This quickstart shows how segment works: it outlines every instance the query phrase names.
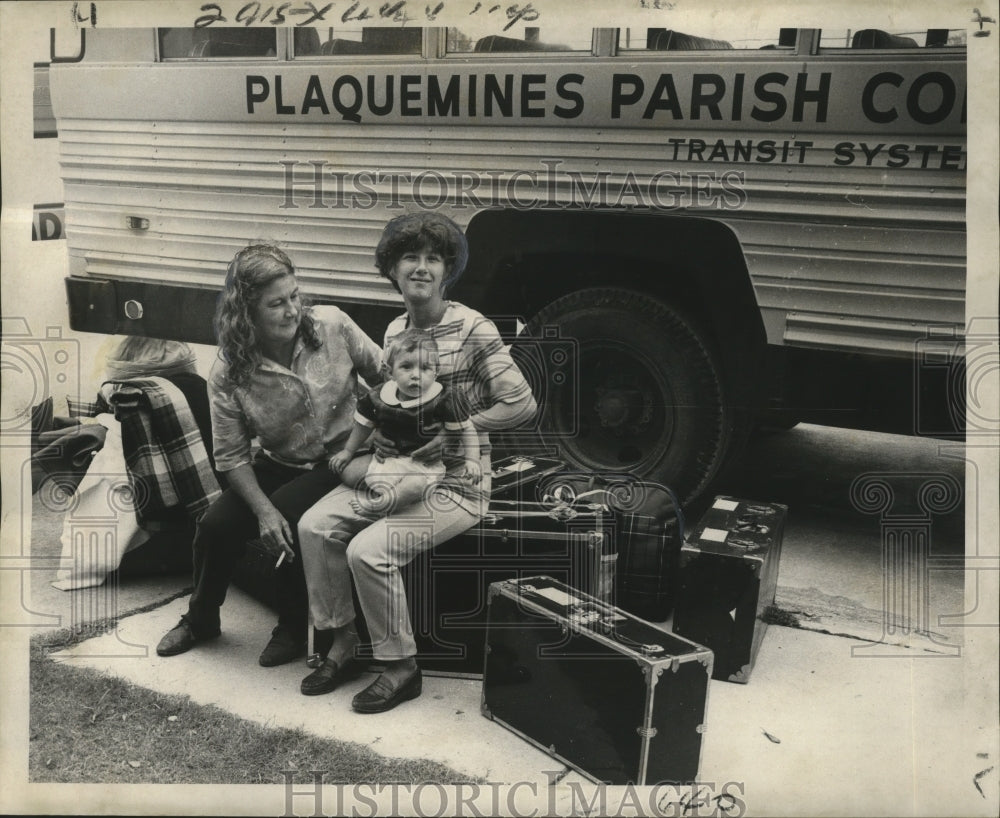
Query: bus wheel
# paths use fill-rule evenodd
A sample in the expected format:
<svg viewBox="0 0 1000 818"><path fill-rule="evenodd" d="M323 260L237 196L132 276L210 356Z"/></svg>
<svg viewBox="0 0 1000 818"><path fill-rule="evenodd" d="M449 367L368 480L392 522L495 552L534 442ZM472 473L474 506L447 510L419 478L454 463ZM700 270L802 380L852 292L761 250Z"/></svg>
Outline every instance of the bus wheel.
<svg viewBox="0 0 1000 818"><path fill-rule="evenodd" d="M550 303L533 318L526 329L536 350L525 367L542 375L529 378L539 402L539 428L573 466L590 471L627 472L671 486L685 503L697 497L718 469L724 455L727 426L719 368L699 334L675 309L650 297L624 290L601 288L575 292ZM559 371L540 363L552 359L559 344L576 358L576 364ZM520 345L521 362L525 361L526 345Z"/></svg>

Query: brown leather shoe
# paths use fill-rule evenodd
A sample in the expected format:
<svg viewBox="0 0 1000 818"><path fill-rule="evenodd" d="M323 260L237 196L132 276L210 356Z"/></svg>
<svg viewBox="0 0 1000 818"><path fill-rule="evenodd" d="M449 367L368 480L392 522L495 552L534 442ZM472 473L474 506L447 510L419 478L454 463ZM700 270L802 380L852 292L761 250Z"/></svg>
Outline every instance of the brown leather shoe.
<svg viewBox="0 0 1000 818"><path fill-rule="evenodd" d="M300 685L300 690L303 695L321 695L332 691L345 679L356 677L364 670L363 666L352 658L348 658L343 662L339 664L333 659L325 659L313 672L303 679Z"/></svg>
<svg viewBox="0 0 1000 818"><path fill-rule="evenodd" d="M374 713L383 712L391 709L403 702L418 697L422 691L422 672L418 666L413 674L396 687L386 680L384 674L380 675L373 683L357 694L352 701L352 706L355 711L361 713Z"/></svg>
<svg viewBox="0 0 1000 818"><path fill-rule="evenodd" d="M181 616L179 623L164 636L158 644L156 650L158 655L166 657L180 654L189 650L198 643L208 641L216 638L222 633L218 626L205 631L195 628L185 614Z"/></svg>

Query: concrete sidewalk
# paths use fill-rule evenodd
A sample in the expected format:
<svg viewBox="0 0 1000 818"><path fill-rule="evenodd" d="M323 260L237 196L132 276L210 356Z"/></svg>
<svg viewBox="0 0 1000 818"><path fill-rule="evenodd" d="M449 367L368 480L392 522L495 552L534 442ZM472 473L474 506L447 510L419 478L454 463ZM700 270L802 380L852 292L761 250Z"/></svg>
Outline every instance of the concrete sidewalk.
<svg viewBox="0 0 1000 818"><path fill-rule="evenodd" d="M385 714L361 716L350 711L350 697L373 677L366 675L323 697L302 697L297 686L309 670L303 662L272 669L260 668L256 659L274 624L274 613L233 588L223 609L223 636L213 643L168 660L155 656L155 644L186 609L188 576L125 579L113 586L63 593L48 586L58 560L58 517L36 509L30 547L38 567L23 578L27 607L39 613L35 632L150 606L147 612L123 617L114 632L81 643L57 658L167 693L179 693L267 725L304 729L319 736L362 744L382 755L436 760L471 778L520 787L518 805L480 806L481 814L528 814L757 815L996 815L999 809L995 630L959 627L955 620L975 603L993 608L994 599L977 600L966 586L964 512L961 507L935 519L925 591L926 610L911 612L916 628L886 627L884 520L852 507L848 488L864 472L943 473L963 482L964 461L942 456L935 442L808 427L755 442L742 473L718 492L786 503L791 510L784 538L776 602L800 627L769 627L749 685L711 681L699 779L704 791L685 793L686 800L618 807L621 793L599 791L584 778L479 713L480 681L425 677L424 695ZM289 814L284 787L156 788L150 810L233 814ZM315 814L312 799L296 795L295 814ZM214 794L223 791L250 800L221 802ZM736 794L738 801L712 800L722 791ZM381 815L391 809L379 799Z"/></svg>
<svg viewBox="0 0 1000 818"><path fill-rule="evenodd" d="M749 685L711 681L700 780L718 792L725 785L739 794L751 815L988 815L993 807L974 787L973 776L995 763L988 734L975 743L977 707L967 708L956 694L968 669L962 660L919 651L911 658L871 658L852 650L866 644L846 638L774 626L770 627ZM475 779L506 784L530 783L534 792L545 794L553 777L561 778L548 803L569 814L596 795L593 784L479 713L480 681L428 676L422 697L385 714L362 715L351 712L350 697L373 678L370 673L323 697L303 697L298 691L299 680L309 672L303 661L270 670L258 666L255 659L272 626L273 614L237 590L226 603L223 637L179 657L159 658L154 645L186 608L186 599L120 621L117 630L56 655L57 660L109 673L162 693L181 694L269 726L302 729L320 736L358 743L386 756L432 759ZM984 779L980 786L995 790L995 781Z"/></svg>

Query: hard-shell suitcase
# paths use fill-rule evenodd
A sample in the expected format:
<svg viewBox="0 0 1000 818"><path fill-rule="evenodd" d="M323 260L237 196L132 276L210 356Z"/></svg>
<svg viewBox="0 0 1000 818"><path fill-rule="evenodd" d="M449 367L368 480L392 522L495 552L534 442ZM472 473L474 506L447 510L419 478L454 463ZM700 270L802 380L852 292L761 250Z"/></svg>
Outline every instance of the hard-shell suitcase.
<svg viewBox="0 0 1000 818"><path fill-rule="evenodd" d="M482 712L544 751L596 781L619 785L696 781L700 762L712 658L711 651L546 576L494 583L490 588L486 662L483 683Z"/></svg>
<svg viewBox="0 0 1000 818"><path fill-rule="evenodd" d="M533 487L541 480L552 474L562 471L566 467L564 462L553 457L516 455L499 459L492 463L491 473L492 489L492 498L502 497L510 500L519 499L539 499Z"/></svg>
<svg viewBox="0 0 1000 818"><path fill-rule="evenodd" d="M422 552L401 568L418 659L423 670L458 676L482 676L486 621L486 591L492 581L547 571L608 597L614 584L613 519L596 503L570 508L564 503L540 501L539 479L565 468L564 462L550 457L515 455L496 460L491 467L492 489L490 511L478 525L429 551ZM365 620L355 596L356 623L363 643L358 651L359 658L370 659L373 653ZM391 536L418 537L431 534L421 530L422 520L401 521ZM315 653L310 629L309 663L315 667L322 661Z"/></svg>
<svg viewBox="0 0 1000 818"><path fill-rule="evenodd" d="M232 581L234 585L273 610L277 610L277 575L276 562L280 554L267 548L259 538L253 538L246 543L243 555L235 565Z"/></svg>
<svg viewBox="0 0 1000 818"><path fill-rule="evenodd" d="M600 503L568 504L553 500L535 500L534 486L521 482L493 492L489 512L474 528L421 554L402 569L414 636L418 649L418 660L424 670L475 677L482 673L486 625L487 588L496 581L544 573L609 602L613 599L615 553L614 516Z"/></svg>
<svg viewBox="0 0 1000 818"><path fill-rule="evenodd" d="M698 523L681 549L678 590L673 622L673 632L711 648L715 654L714 679L747 683L767 626L763 613L774 602L784 525L787 507L781 504L753 502L719 495Z"/></svg>
<svg viewBox="0 0 1000 818"><path fill-rule="evenodd" d="M493 495L513 500L523 497L534 497L534 485L540 479L565 467L564 461L544 456L531 457L511 456L495 461L492 466ZM233 577L233 584L267 606L275 610L277 602L276 572L275 564L281 552L267 549L261 540L254 538L247 542L243 557L236 564Z"/></svg>

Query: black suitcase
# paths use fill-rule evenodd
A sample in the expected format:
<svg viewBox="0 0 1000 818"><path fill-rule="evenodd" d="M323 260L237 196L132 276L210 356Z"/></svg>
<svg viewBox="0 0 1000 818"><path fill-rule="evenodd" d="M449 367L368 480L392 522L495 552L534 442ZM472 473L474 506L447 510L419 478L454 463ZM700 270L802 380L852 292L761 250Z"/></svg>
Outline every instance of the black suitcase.
<svg viewBox="0 0 1000 818"><path fill-rule="evenodd" d="M667 620L672 612L680 548L684 538L684 515L678 499L672 490L661 484L643 481L628 473L600 474L567 471L544 476L540 482L540 492L546 496L598 500L607 505L614 515L618 558L615 571L615 604L638 617L657 622Z"/></svg>
<svg viewBox="0 0 1000 818"><path fill-rule="evenodd" d="M548 476L565 469L565 462L555 458L542 456L527 456L517 455L499 459L492 464L491 473L492 488L491 493L493 498L518 499L541 499L533 489L536 484Z"/></svg>
<svg viewBox="0 0 1000 818"><path fill-rule="evenodd" d="M487 650L481 712L595 781L616 784L684 783L697 780L700 761L712 657L711 651L546 576L496 583L490 587Z"/></svg>
<svg viewBox="0 0 1000 818"><path fill-rule="evenodd" d="M536 478L512 481L492 493L489 513L476 527L418 556L402 569L414 638L418 648L418 660L424 670L462 676L480 676L483 670L488 588L497 581L545 573L608 602L613 599L615 568L615 517L600 503L566 504L554 499L541 500ZM522 476L532 473L537 476L563 466L557 460L519 469ZM533 462L533 457L519 460Z"/></svg>
<svg viewBox="0 0 1000 818"><path fill-rule="evenodd" d="M276 563L281 553L269 550L260 539L254 538L246 543L244 554L235 565L232 581L234 585L273 610L277 610L277 572Z"/></svg>
<svg viewBox="0 0 1000 818"><path fill-rule="evenodd" d="M763 613L774 602L784 525L787 507L779 504L754 502L722 496L716 498L692 532L680 552L679 584L673 622L674 633L710 647L715 654L714 679L747 683L767 626Z"/></svg>
<svg viewBox="0 0 1000 818"><path fill-rule="evenodd" d="M255 538L247 542L243 557L238 561L234 569L233 584L272 609L277 607L276 563L281 552L268 550L260 539ZM515 499L534 495L533 485L544 476L564 468L564 462L550 457L535 457L511 456L495 462L492 467L493 495Z"/></svg>

